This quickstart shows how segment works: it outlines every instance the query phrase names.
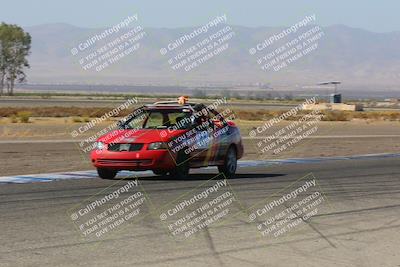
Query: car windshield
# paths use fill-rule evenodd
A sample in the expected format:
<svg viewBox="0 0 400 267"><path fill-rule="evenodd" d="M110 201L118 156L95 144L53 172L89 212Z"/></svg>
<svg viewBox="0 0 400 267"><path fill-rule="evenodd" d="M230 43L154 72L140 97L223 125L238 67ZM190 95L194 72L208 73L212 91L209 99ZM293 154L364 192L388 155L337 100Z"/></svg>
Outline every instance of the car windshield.
<svg viewBox="0 0 400 267"><path fill-rule="evenodd" d="M168 128L178 130L184 129L188 129L192 126L191 115L191 111L184 109L155 109L151 110L143 109L138 109L133 112L125 122L120 122L120 129L166 129Z"/></svg>

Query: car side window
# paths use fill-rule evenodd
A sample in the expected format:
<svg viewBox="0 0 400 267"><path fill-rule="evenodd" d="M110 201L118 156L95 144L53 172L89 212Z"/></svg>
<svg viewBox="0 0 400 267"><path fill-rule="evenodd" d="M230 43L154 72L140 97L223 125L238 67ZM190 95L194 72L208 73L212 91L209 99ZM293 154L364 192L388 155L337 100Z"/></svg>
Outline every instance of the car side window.
<svg viewBox="0 0 400 267"><path fill-rule="evenodd" d="M169 118L170 126L176 127L176 129L186 129L190 128L191 124L190 114L186 113L176 112L178 113L171 113L169 114Z"/></svg>
<svg viewBox="0 0 400 267"><path fill-rule="evenodd" d="M122 121L121 124L120 128L127 129L139 129L143 128L144 122L145 124L147 117L148 119L148 113L146 112L141 112L136 115L132 116L126 122Z"/></svg>
<svg viewBox="0 0 400 267"><path fill-rule="evenodd" d="M160 112L150 112L149 116L146 123L145 128L156 128L164 125L164 121L163 114Z"/></svg>

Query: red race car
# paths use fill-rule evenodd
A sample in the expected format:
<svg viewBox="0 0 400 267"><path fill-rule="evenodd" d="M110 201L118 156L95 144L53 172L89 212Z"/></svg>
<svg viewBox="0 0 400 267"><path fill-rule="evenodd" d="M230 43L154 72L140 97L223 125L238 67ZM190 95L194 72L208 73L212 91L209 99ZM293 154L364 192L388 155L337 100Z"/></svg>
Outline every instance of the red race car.
<svg viewBox="0 0 400 267"><path fill-rule="evenodd" d="M98 175L104 179L112 179L116 176L117 172L122 170L137 171L151 170L157 175L165 175L169 173L174 178L185 178L189 173L189 169L210 166L218 166L218 170L228 178L234 176L237 166L237 160L243 156L243 146L239 130L233 122L227 119L231 110L227 109L220 113L216 111L215 106L192 103L187 102L187 98L180 98L176 101L159 102L141 107L135 110L128 116L118 123L118 129L111 132L97 139L94 150L90 153L93 165L97 168ZM232 119L233 113L228 117Z"/></svg>

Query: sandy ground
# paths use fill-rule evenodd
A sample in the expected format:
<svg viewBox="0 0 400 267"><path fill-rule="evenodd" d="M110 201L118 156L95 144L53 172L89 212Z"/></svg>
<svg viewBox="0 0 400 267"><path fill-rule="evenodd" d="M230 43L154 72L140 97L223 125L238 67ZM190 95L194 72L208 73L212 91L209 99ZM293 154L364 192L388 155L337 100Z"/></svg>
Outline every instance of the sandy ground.
<svg viewBox="0 0 400 267"><path fill-rule="evenodd" d="M74 123L72 118L56 118L46 117L44 118L30 118L30 123L11 123L9 118L0 118L0 141L9 140L46 140L50 139L54 140L69 139L73 139L71 133L88 124L84 122L80 123ZM339 135L400 135L400 121L381 121L355 120L346 122L318 122L318 131L313 135ZM251 130L264 124L264 121L255 121L235 120L241 131L242 137L248 137ZM76 139L83 139L95 135L103 129L116 122L117 119L105 121L97 124L89 130L75 138ZM265 136L273 134L293 122L287 121L283 121L270 128L265 132L256 136Z"/></svg>
<svg viewBox="0 0 400 267"><path fill-rule="evenodd" d="M72 123L68 118L40 118L31 123L25 124L19 123L13 124L3 119L0 123L0 175L8 175L42 173L91 169L88 154L83 152L79 145L78 141L96 133L111 123L110 121L101 124L85 134L73 139L70 133L85 123ZM305 139L301 140L287 149L279 153L269 150L263 153L257 145L262 139L250 139L247 133L252 127L259 126L262 122L239 122L244 139L245 153L244 159L260 160L265 159L315 157L344 156L353 155L383 153L400 153L400 122L367 122L363 121L343 122L321 122L317 132ZM267 134L272 134L289 122L285 122L277 127L269 129Z"/></svg>

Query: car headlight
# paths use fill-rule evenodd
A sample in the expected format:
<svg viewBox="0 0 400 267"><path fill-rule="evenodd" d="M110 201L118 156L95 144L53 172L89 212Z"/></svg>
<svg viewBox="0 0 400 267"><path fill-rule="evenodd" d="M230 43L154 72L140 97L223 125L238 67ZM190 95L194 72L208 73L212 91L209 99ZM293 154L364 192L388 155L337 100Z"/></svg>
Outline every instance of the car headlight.
<svg viewBox="0 0 400 267"><path fill-rule="evenodd" d="M153 142L155 143L151 143L149 144L147 149L150 150L158 150L167 149L167 147L166 143L162 142Z"/></svg>
<svg viewBox="0 0 400 267"><path fill-rule="evenodd" d="M106 148L106 144L102 142L95 142L95 149L98 150L104 150Z"/></svg>

